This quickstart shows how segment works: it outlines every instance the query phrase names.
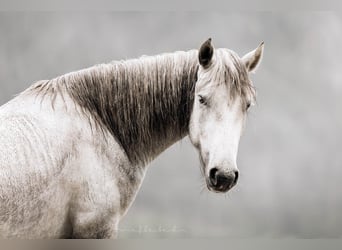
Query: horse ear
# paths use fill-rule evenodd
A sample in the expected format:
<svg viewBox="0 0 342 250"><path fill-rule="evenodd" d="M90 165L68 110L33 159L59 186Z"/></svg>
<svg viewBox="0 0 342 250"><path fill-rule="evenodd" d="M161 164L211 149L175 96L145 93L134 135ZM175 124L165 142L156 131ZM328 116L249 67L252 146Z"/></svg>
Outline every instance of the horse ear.
<svg viewBox="0 0 342 250"><path fill-rule="evenodd" d="M212 45L211 44L211 38L210 38L202 44L199 50L199 63L205 68L206 68L210 65L211 61L214 51L214 49Z"/></svg>
<svg viewBox="0 0 342 250"><path fill-rule="evenodd" d="M244 56L242 57L242 61L243 61L249 73L250 72L255 72L260 64L262 58L264 46L264 42L262 42L256 49L248 53Z"/></svg>

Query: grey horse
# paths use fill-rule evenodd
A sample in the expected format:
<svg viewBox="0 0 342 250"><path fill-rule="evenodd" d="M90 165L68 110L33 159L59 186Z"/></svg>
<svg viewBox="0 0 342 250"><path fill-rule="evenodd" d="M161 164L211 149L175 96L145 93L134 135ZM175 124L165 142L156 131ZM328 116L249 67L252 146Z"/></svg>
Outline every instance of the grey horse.
<svg viewBox="0 0 342 250"><path fill-rule="evenodd" d="M236 162L239 140L243 129L248 108L255 102L255 90L249 78L249 72L255 71L262 57L263 44L241 58L233 51L226 49L215 49L209 38L198 50L182 51L103 64L63 75L51 80L39 81L0 108L0 234L2 238L116 238L119 222L131 205L143 180L148 163L170 146L187 135L199 152L202 172L210 191L225 193L236 184L239 174Z"/></svg>

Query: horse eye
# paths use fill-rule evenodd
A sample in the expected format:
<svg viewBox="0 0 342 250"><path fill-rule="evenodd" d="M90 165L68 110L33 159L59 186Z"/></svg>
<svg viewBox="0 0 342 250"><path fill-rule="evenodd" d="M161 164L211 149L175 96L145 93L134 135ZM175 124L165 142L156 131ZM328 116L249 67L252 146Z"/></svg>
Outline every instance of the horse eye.
<svg viewBox="0 0 342 250"><path fill-rule="evenodd" d="M199 102L204 105L206 104L206 100L205 99L203 96L199 95Z"/></svg>
<svg viewBox="0 0 342 250"><path fill-rule="evenodd" d="M250 108L251 104L252 103L247 103L246 107L246 111L247 110Z"/></svg>

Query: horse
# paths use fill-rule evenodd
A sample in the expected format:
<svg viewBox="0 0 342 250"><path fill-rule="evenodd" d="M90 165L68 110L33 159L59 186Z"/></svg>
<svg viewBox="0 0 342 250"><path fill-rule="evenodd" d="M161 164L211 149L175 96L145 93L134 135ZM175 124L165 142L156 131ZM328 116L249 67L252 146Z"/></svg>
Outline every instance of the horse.
<svg viewBox="0 0 342 250"><path fill-rule="evenodd" d="M199 154L201 170L209 191L224 193L236 185L239 175L236 162L239 140L244 128L248 109L255 102L256 92L250 78L250 73L256 70L262 58L264 43L240 58L234 51L224 48L215 49L209 38L198 49L148 56L96 65L92 67L63 75L50 80L38 81L5 104L0 109L0 234L2 238L116 238L118 233L118 224L131 205L143 181L148 164L166 149L187 135Z"/></svg>

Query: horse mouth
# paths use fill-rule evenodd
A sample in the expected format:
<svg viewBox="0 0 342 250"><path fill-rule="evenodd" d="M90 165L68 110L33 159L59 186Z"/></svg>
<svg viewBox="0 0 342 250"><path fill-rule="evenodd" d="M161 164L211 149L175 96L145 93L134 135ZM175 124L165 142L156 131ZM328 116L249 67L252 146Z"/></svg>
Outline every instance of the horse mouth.
<svg viewBox="0 0 342 250"><path fill-rule="evenodd" d="M232 183L226 182L228 183L222 183L218 184L212 183L213 182L209 179L207 179L206 182L208 190L215 193L225 193L229 191L231 189L236 185L236 182Z"/></svg>
<svg viewBox="0 0 342 250"><path fill-rule="evenodd" d="M209 191L216 193L225 193L229 191L234 185L230 186L229 185L213 186L207 183L207 187Z"/></svg>

